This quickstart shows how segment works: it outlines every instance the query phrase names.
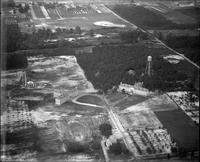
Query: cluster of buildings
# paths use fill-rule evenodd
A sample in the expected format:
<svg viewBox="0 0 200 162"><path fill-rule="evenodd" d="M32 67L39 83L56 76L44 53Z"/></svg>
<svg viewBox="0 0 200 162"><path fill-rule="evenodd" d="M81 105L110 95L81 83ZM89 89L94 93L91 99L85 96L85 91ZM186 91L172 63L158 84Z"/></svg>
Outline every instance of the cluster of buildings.
<svg viewBox="0 0 200 162"><path fill-rule="evenodd" d="M129 132L132 137L133 142L134 140L134 144L135 144L139 154L142 155L154 154L171 153L171 147L176 144L173 144L170 136L165 129L157 129L155 130L139 130L131 132Z"/></svg>
<svg viewBox="0 0 200 162"><path fill-rule="evenodd" d="M194 98L196 98L196 101L192 102L190 100L188 94L187 96L187 92L177 93L179 92L175 93L171 92L172 93L168 93L169 95L179 106L195 123L199 124L199 100L197 96L193 95Z"/></svg>
<svg viewBox="0 0 200 162"><path fill-rule="evenodd" d="M138 94L136 95L147 96L153 95L153 92L152 92L147 89L142 87L142 83L139 82L134 84L135 85L131 85L127 84L121 82L118 88L118 89L119 92L123 92L127 93L131 95Z"/></svg>
<svg viewBox="0 0 200 162"><path fill-rule="evenodd" d="M33 123L31 114L28 109L28 105L23 101L17 101L10 99L8 99L7 109L2 115L1 125L5 128L7 132L11 132L25 129L30 128L33 126Z"/></svg>

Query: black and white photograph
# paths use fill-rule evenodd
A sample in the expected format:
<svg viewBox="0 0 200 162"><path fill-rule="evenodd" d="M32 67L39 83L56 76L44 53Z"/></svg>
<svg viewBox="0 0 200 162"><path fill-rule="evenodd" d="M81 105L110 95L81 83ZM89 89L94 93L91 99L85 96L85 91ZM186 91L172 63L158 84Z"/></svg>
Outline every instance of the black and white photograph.
<svg viewBox="0 0 200 162"><path fill-rule="evenodd" d="M0 92L1 96L1 162L7 162L199 162L199 76L200 54L200 0L1 0L1 52L0 56L1 86Z"/></svg>

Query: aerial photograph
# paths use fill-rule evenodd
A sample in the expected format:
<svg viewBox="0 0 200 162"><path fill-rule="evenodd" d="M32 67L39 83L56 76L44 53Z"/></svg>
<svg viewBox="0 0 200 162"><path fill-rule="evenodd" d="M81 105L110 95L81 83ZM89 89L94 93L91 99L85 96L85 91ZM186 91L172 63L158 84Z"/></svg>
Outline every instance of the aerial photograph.
<svg viewBox="0 0 200 162"><path fill-rule="evenodd" d="M154 162L199 162L199 83L200 49L200 0L1 0L1 53L0 57L1 81L0 98L1 106L1 162L7 162Z"/></svg>

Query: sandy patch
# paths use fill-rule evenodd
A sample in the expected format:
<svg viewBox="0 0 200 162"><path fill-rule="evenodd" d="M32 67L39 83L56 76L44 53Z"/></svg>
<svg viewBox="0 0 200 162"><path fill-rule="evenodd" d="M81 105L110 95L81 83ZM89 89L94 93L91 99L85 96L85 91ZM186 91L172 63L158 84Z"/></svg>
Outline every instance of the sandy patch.
<svg viewBox="0 0 200 162"><path fill-rule="evenodd" d="M164 110L164 111L166 110L173 109L177 108L175 104L176 103L173 103L171 99L166 95L160 95L162 96L157 96L155 97L138 104L131 106L122 111L124 113L126 113L134 111L152 110L156 111L157 110L159 111Z"/></svg>
<svg viewBox="0 0 200 162"><path fill-rule="evenodd" d="M172 64L176 64L180 62L182 60L184 60L184 58L178 55L167 55L169 56L165 56L162 58L168 61L168 62Z"/></svg>
<svg viewBox="0 0 200 162"><path fill-rule="evenodd" d="M99 21L92 23L97 26L108 27L117 27L122 28L126 27L126 25L120 24L115 24L111 22L107 21Z"/></svg>
<svg viewBox="0 0 200 162"><path fill-rule="evenodd" d="M75 88L76 87L78 91L84 92L96 92L96 91L91 83L92 82L89 82L85 76L84 72L79 65L75 56L63 56L47 57L39 56L37 57L29 57L28 60L28 65L30 70L37 73L30 74L32 75L30 79L31 80L38 81L45 80L43 81L48 81L54 88L58 89L62 89L63 91Z"/></svg>

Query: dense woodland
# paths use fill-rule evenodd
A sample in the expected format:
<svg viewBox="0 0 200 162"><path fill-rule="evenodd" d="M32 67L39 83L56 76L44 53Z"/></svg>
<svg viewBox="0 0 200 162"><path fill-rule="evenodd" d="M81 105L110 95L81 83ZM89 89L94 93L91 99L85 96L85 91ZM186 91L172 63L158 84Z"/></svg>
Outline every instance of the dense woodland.
<svg viewBox="0 0 200 162"><path fill-rule="evenodd" d="M5 53L1 58L3 59L2 63L3 63L1 66L2 70L7 70L18 69L22 69L27 67L28 65L28 63L26 55L22 55L10 54L5 55ZM5 60L7 61L4 61Z"/></svg>
<svg viewBox="0 0 200 162"><path fill-rule="evenodd" d="M178 64L171 64L162 58L162 55L166 55L170 54L168 50L164 49L150 49L146 47L136 46L106 46L95 48L93 54L86 54L77 56L78 61L81 66L84 70L87 78L92 82L96 89L101 89L105 91L118 85L122 82L130 84L133 84L138 81L144 81L144 86L152 90L174 90L179 87L179 88L184 89L192 88L192 82L195 78L197 72L185 62L183 61ZM146 78L144 75L146 64L147 55L151 55L153 58L153 68L154 76L150 78ZM135 73L134 75L130 75L128 72L131 68Z"/></svg>
<svg viewBox="0 0 200 162"><path fill-rule="evenodd" d="M168 35L165 41L167 45L168 45L174 49L182 53L187 57L199 65L200 65L200 57L199 53L200 49L200 36L176 36Z"/></svg>

